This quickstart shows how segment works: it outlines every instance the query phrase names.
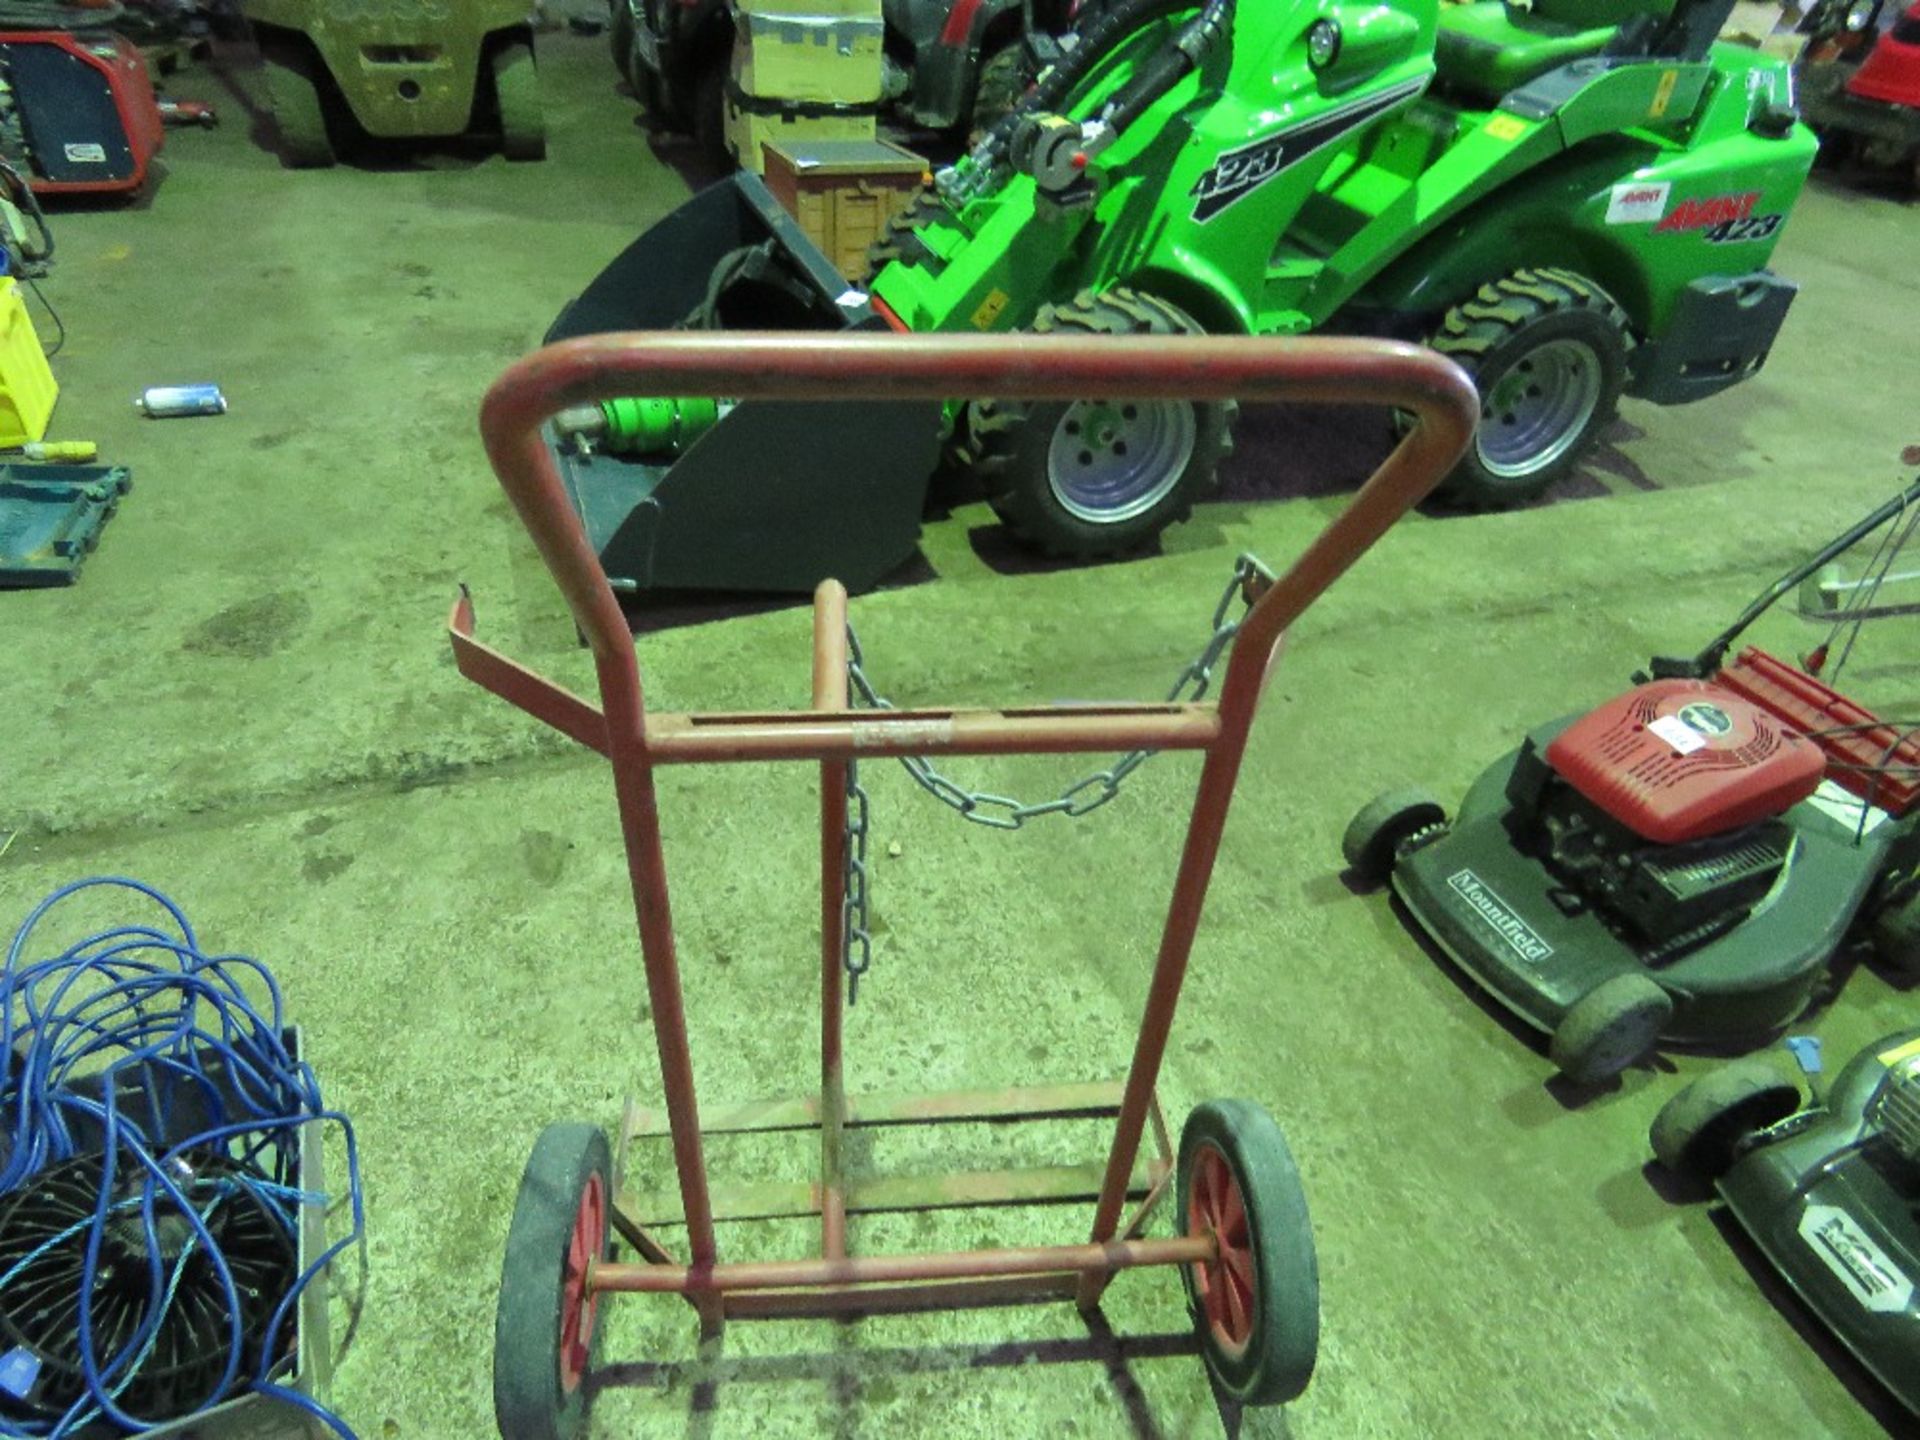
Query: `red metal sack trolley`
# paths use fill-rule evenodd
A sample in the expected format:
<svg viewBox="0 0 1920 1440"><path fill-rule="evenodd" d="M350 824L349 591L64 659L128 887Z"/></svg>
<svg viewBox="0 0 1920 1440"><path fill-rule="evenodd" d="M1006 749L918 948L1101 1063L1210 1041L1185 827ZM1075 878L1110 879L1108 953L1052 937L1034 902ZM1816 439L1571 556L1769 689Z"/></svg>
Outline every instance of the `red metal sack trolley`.
<svg viewBox="0 0 1920 1440"><path fill-rule="evenodd" d="M606 1134L592 1125L550 1125L538 1139L518 1193L504 1264L495 1353L496 1416L507 1440L578 1435L600 1298L626 1291L682 1295L710 1330L730 1318L862 1313L1067 1298L1090 1310L1119 1270L1160 1264L1181 1267L1203 1353L1221 1391L1244 1404L1285 1401L1306 1387L1318 1341L1318 1282L1305 1199L1279 1127L1252 1101L1208 1101L1187 1119L1175 1164L1153 1093L1245 746L1266 678L1290 623L1446 473L1470 439L1479 403L1463 372L1428 350L1395 343L1336 339L979 337L673 333L595 336L552 345L514 364L489 391L481 431L496 474L556 580L596 660L600 709L476 642L469 599L456 602L449 629L461 673L610 760L625 839L685 1233L685 1256L674 1255L619 1188ZM1215 702L864 710L849 705L847 593L831 579L815 592L811 709L793 712L660 714L646 710L631 630L565 495L540 427L562 408L638 393L790 399L947 397L1296 400L1398 407L1417 423L1348 505L1278 579L1243 568L1244 615ZM1205 757L1130 1069L1123 1085L1074 1085L870 1101L846 1093L842 1057L847 771L851 761L880 757L1140 750L1200 750ZM653 778L660 765L804 760L821 767L821 1084L814 1097L703 1113L697 1107ZM847 1214L887 1206L842 1172L842 1139L847 1126L1113 1114L1116 1122L1086 1243L943 1253L850 1255ZM778 1262L725 1262L718 1250L702 1132L818 1128L821 1165L805 1211L820 1216L820 1254ZM911 1208L1066 1199L1089 1191L1021 1185L998 1172L930 1180ZM1179 1236L1142 1239L1142 1225L1173 1185ZM1137 1172L1141 1140L1151 1120L1160 1152ZM650 1127L630 1106L619 1149ZM639 1255L632 1263L613 1259L614 1233Z"/></svg>

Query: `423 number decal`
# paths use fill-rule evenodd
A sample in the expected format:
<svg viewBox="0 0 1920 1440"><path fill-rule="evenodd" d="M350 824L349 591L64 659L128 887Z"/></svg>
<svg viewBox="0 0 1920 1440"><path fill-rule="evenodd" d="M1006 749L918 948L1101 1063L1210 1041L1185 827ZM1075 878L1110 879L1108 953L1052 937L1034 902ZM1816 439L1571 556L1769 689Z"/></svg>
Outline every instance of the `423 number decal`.
<svg viewBox="0 0 1920 1440"><path fill-rule="evenodd" d="M1785 217L1780 213L1723 220L1707 229L1702 233L1702 239L1711 244L1726 244L1758 241L1766 239L1778 229Z"/></svg>

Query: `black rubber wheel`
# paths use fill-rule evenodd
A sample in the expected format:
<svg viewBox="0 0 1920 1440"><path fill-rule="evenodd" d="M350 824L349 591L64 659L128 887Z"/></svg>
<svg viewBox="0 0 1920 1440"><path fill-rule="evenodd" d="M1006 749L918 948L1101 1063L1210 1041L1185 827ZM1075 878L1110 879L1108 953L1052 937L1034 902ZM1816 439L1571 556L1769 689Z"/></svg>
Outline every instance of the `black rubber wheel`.
<svg viewBox="0 0 1920 1440"><path fill-rule="evenodd" d="M1349 868L1360 881L1372 885L1384 881L1392 872L1400 846L1417 832L1447 822L1444 808L1428 791L1417 787L1382 793L1360 810L1349 824L1342 838L1342 854Z"/></svg>
<svg viewBox="0 0 1920 1440"><path fill-rule="evenodd" d="M536 60L532 45L522 40L503 44L491 57L492 80L503 153L511 161L534 161L546 158L546 132Z"/></svg>
<svg viewBox="0 0 1920 1440"><path fill-rule="evenodd" d="M1243 1405L1279 1404L1297 1397L1307 1388L1317 1357L1320 1309L1317 1261L1306 1200L1295 1162L1279 1127L1261 1105L1241 1098L1203 1102L1190 1113L1182 1130L1177 1173L1178 1220L1187 1235L1211 1233L1217 1237L1222 1257L1214 1263L1184 1266L1182 1276L1204 1359L1220 1390Z"/></svg>
<svg viewBox="0 0 1920 1440"><path fill-rule="evenodd" d="M1612 977L1585 993L1569 1010L1551 1036L1549 1057L1561 1072L1577 1084L1596 1085L1612 1078L1651 1051L1673 1011L1672 998L1658 985L1644 975L1628 973Z"/></svg>
<svg viewBox="0 0 1920 1440"><path fill-rule="evenodd" d="M634 14L633 0L609 0L608 43L613 64L622 77L633 81L633 64L636 28L640 22Z"/></svg>
<svg viewBox="0 0 1920 1440"><path fill-rule="evenodd" d="M913 254L910 238L929 221L948 212L945 204L931 186L923 186L902 208L886 220L878 237L867 249L864 272L860 278L862 286L870 286L879 271L894 260Z"/></svg>
<svg viewBox="0 0 1920 1440"><path fill-rule="evenodd" d="M1756 1057L1722 1067L1686 1085L1665 1103L1650 1127L1649 1140L1656 1159L1674 1176L1701 1187L1709 1186L1728 1170L1742 1139L1799 1111L1802 1101L1798 1087L1782 1079L1772 1063Z"/></svg>
<svg viewBox="0 0 1920 1440"><path fill-rule="evenodd" d="M1619 306L1598 286L1567 269L1526 269L1480 288L1473 297L1448 312L1430 347L1460 364L1474 380L1483 404L1476 439L1435 494L1446 503L1465 509L1495 509L1519 504L1536 498L1578 464L1597 433L1613 419L1627 377L1628 319Z"/></svg>
<svg viewBox="0 0 1920 1440"><path fill-rule="evenodd" d="M1190 515L1193 505L1217 489L1219 464L1232 452L1231 427L1238 411L1235 402L1132 401L1031 402L981 400L970 402L965 415L967 456L997 514L1017 538L1049 555L1089 559L1135 551ZM1117 286L1101 294L1083 290L1069 302L1042 307L1032 328L1035 333L1083 336L1198 334L1200 326L1164 300Z"/></svg>
<svg viewBox="0 0 1920 1440"><path fill-rule="evenodd" d="M979 68L968 123L970 143L1015 108L1033 82L1026 46L1016 37L983 59Z"/></svg>
<svg viewBox="0 0 1920 1440"><path fill-rule="evenodd" d="M718 170L727 171L734 168L736 161L727 141L727 85L731 55L724 49L705 60L692 82L690 103L692 135L700 155Z"/></svg>
<svg viewBox="0 0 1920 1440"><path fill-rule="evenodd" d="M273 112L281 161L287 168L324 168L336 164L336 155L328 127L322 88L326 81L318 58L296 42L263 42L261 49L268 96Z"/></svg>
<svg viewBox="0 0 1920 1440"><path fill-rule="evenodd" d="M580 1300L586 1260L608 1255L608 1217L612 1200L610 1155L606 1136L597 1126L555 1123L542 1131L525 1168L508 1233L497 1314L494 1356L495 1417L503 1440L573 1440L583 1432L586 1415L585 1374L591 1365L598 1337L597 1299Z"/></svg>
<svg viewBox="0 0 1920 1440"><path fill-rule="evenodd" d="M1873 917L1870 932L1875 953L1885 967L1903 978L1920 977L1920 877L1914 877L1891 889Z"/></svg>

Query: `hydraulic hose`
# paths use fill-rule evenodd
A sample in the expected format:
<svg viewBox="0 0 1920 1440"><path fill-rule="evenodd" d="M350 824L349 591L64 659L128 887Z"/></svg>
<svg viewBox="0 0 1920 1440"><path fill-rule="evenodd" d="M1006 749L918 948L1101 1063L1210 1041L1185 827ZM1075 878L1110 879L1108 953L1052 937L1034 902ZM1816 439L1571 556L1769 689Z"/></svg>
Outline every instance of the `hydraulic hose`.
<svg viewBox="0 0 1920 1440"><path fill-rule="evenodd" d="M1100 118L1117 137L1198 65L1226 33L1231 22L1236 0L1208 0L1200 15L1184 27L1173 43L1152 56L1142 70L1109 104Z"/></svg>
<svg viewBox="0 0 1920 1440"><path fill-rule="evenodd" d="M987 130L970 155L977 174L988 175L1005 158L1015 130L1028 115L1057 111L1100 59L1144 25L1170 13L1191 8L1195 0L1124 0L1094 24L1066 56L1048 71L1018 103Z"/></svg>

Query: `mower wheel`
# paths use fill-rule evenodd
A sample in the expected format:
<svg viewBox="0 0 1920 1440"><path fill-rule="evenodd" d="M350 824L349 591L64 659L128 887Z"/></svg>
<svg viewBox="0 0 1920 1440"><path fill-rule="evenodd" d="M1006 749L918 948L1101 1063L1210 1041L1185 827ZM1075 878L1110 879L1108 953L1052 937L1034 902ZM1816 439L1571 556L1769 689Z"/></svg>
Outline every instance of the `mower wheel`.
<svg viewBox="0 0 1920 1440"><path fill-rule="evenodd" d="M1628 318L1600 287L1567 269L1523 269L1506 278L1480 287L1473 297L1448 312L1430 347L1460 364L1473 379L1481 397L1481 419L1474 443L1435 493L1441 500L1464 509L1499 509L1535 499L1577 464L1597 432L1611 421L1627 378Z"/></svg>
<svg viewBox="0 0 1920 1440"><path fill-rule="evenodd" d="M261 50L269 99L273 113L282 163L289 168L318 168L334 166L337 157L328 130L322 88L322 68L315 54L295 42L263 41Z"/></svg>
<svg viewBox="0 0 1920 1440"><path fill-rule="evenodd" d="M1280 1128L1261 1106L1247 1099L1206 1101L1191 1112L1183 1128L1178 1159L1178 1216L1187 1235L1212 1234L1219 1249L1215 1261L1184 1266L1182 1275L1203 1355L1220 1390L1242 1405L1267 1405L1292 1400L1305 1390L1314 1368L1319 1336L1319 1281L1311 1225L1299 1174Z"/></svg>
<svg viewBox="0 0 1920 1440"><path fill-rule="evenodd" d="M584 1291L588 1261L607 1256L612 1192L609 1147L603 1131L587 1124L554 1124L541 1132L523 1173L508 1234L496 1322L494 1377L495 1416L503 1440L572 1440L583 1432L586 1415L584 1378L594 1355L598 1298Z"/></svg>
<svg viewBox="0 0 1920 1440"><path fill-rule="evenodd" d="M1772 1063L1756 1057L1722 1067L1688 1084L1666 1102L1650 1127L1649 1140L1657 1161L1675 1177L1704 1188L1718 1180L1732 1164L1742 1139L1799 1111L1802 1101L1798 1087L1782 1079Z"/></svg>
<svg viewBox="0 0 1920 1440"><path fill-rule="evenodd" d="M1874 916L1871 925L1871 936L1875 953L1886 968L1903 977L1920 977L1920 878L1916 878L1893 891Z"/></svg>
<svg viewBox="0 0 1920 1440"><path fill-rule="evenodd" d="M544 159L546 154L546 130L534 51L530 42L514 41L500 47L491 58L492 79L504 154L511 161L532 161Z"/></svg>
<svg viewBox="0 0 1920 1440"><path fill-rule="evenodd" d="M1137 550L1189 515L1194 503L1216 490L1219 464L1231 453L1235 402L1196 403L1188 400L1039 402L975 400L965 414L967 455L999 517L1016 537L1049 555L1091 559ZM1069 302L1042 307L1032 329L1037 333L1083 336L1199 334L1202 328L1166 301L1122 286L1097 294L1083 290Z"/></svg>
<svg viewBox="0 0 1920 1440"><path fill-rule="evenodd" d="M1386 792L1368 803L1349 824L1342 838L1342 854L1354 877L1371 886L1386 881L1396 863L1400 846L1421 830L1446 824L1446 814L1440 803L1425 789L1413 788Z"/></svg>
<svg viewBox="0 0 1920 1440"><path fill-rule="evenodd" d="M1549 1051L1553 1063L1569 1079L1581 1085L1597 1085L1614 1077L1651 1050L1672 1013L1672 997L1645 975L1628 973L1607 979L1574 1002L1551 1036Z"/></svg>
<svg viewBox="0 0 1920 1440"><path fill-rule="evenodd" d="M929 221L948 212L946 204L931 186L923 186L903 207L886 220L878 237L867 249L864 274L859 278L863 287L868 287L884 267L907 254L911 237Z"/></svg>

